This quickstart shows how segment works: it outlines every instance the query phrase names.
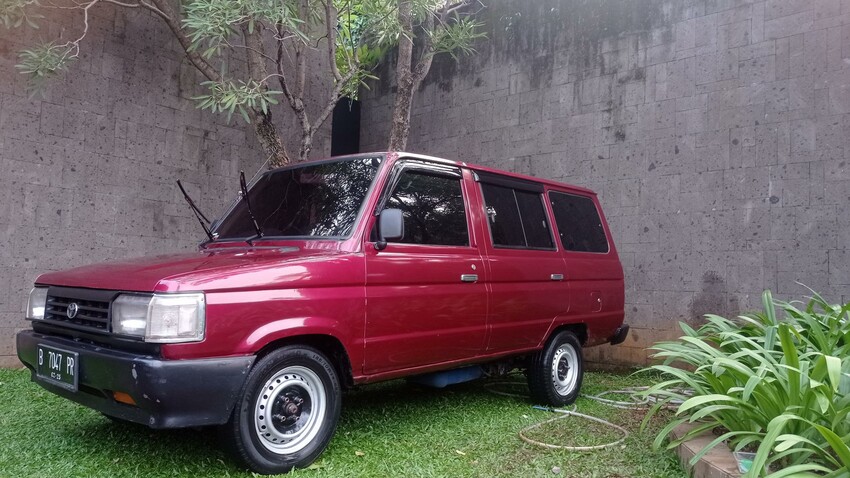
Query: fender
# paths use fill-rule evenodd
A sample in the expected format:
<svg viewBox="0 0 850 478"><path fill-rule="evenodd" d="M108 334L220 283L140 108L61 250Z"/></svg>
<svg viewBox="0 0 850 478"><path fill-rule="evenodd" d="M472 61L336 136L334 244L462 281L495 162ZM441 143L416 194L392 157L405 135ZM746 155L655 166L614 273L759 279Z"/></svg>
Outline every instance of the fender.
<svg viewBox="0 0 850 478"><path fill-rule="evenodd" d="M559 316L554 318L550 324L546 332L542 337L536 348L538 350L542 349L551 336L554 331L559 328L572 325L587 325L580 317L559 315Z"/></svg>
<svg viewBox="0 0 850 478"><path fill-rule="evenodd" d="M538 349L543 348L543 346L555 330L566 326L575 325L583 325L587 333L587 337L582 345L584 347L590 347L608 342L617 330L617 327L623 322L619 319L622 315L615 312L604 313L597 312L589 314L575 315L567 317L558 317L554 320L538 345Z"/></svg>
<svg viewBox="0 0 850 478"><path fill-rule="evenodd" d="M255 330L237 345L238 353L255 354L270 343L287 338L306 335L322 335L332 337L341 343L347 354L351 357L346 338L341 336L342 326L337 319L323 317L295 317L276 320L265 324Z"/></svg>
<svg viewBox="0 0 850 478"><path fill-rule="evenodd" d="M614 311L610 312L601 312L578 315L573 315L565 317L561 316L554 320L538 345L538 349L542 348L553 332L558 329L566 326L579 325L585 326L587 335L585 342L581 345L588 347L607 343L616 331L618 326L622 324L622 312Z"/></svg>

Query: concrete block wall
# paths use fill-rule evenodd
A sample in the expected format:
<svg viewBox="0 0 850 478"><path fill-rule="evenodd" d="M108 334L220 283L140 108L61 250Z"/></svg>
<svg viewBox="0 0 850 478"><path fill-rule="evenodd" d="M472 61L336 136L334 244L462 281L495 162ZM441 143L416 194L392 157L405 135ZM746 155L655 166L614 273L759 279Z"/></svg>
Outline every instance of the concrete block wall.
<svg viewBox="0 0 850 478"><path fill-rule="evenodd" d="M762 290L770 289L781 298L801 298L808 293L803 282L834 302L850 300L850 55L850 3L839 0L488 0L480 16L488 36L476 45L477 53L458 62L439 57L415 99L408 150L463 160L586 186L598 191L626 272L626 319L634 330L625 345L588 350L590 360L646 364L647 345L679 335L678 321L698 323L703 313L734 315L760 307ZM363 91L361 145L363 151L385 149L393 95L386 81ZM392 65L385 64L379 74L383 79L392 74Z"/></svg>
<svg viewBox="0 0 850 478"><path fill-rule="evenodd" d="M205 236L176 187L175 180L181 179L201 209L213 216L221 214L238 189L238 171L243 168L250 178L267 158L256 142L252 128L237 120L228 124L223 117L197 110L190 98L200 93L201 78L187 62L168 28L156 17L143 11L102 4L92 9L91 29L82 44L81 55L64 77L49 84L44 96L28 97L24 79L14 67L18 51L44 41L79 36L83 17L77 12L46 9L40 28L0 29L0 366L18 366L14 351L14 333L27 325L23 318L27 295L35 278L41 273L98 261L149 254L193 250ZM314 138L314 155L330 154L330 125ZM284 109L274 112L281 131L297 132ZM310 78L310 90L323 91L329 87L328 79L318 76Z"/></svg>

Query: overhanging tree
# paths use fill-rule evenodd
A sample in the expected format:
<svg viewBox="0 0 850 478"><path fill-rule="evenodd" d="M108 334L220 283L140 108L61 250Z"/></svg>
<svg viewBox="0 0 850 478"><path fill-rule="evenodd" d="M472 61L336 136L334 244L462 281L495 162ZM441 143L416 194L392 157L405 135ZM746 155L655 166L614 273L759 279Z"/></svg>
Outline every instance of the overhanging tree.
<svg viewBox="0 0 850 478"><path fill-rule="evenodd" d="M399 95L404 101L396 101L396 109L405 108L401 114L394 110L393 132L399 116L401 126L391 149L403 149L409 129L409 111L413 93L427 73L433 56L440 53L470 52L478 24L458 14L470 1L451 2L444 0L187 0L179 3L173 0L61 0L67 4L52 3L42 8L63 8L81 11L80 33L64 43L49 42L21 51L18 68L30 77L34 91L44 87L47 80L65 72L69 63L78 57L89 29L90 10L106 3L128 9L150 10L166 23L192 65L204 76L205 93L195 98L198 107L226 114L228 119L236 113L253 126L259 142L270 158L269 167L283 166L293 159L306 160L312 149L314 135L327 120L337 102L345 95L353 95L381 56L393 45L399 44L399 64L411 65L416 38L422 38L418 63L409 75L399 75ZM0 19L9 29L28 24L37 27L39 0L0 0ZM275 123L271 106L277 104L281 96L300 128L297 155L293 158ZM308 98L307 77L327 75L334 80L330 90L321 92L320 108L311 115L307 107ZM244 59L245 68L233 67L236 55Z"/></svg>
<svg viewBox="0 0 850 478"><path fill-rule="evenodd" d="M470 6L480 3L476 0L449 1L441 0L398 0L396 15L398 32L396 41L398 45L397 54L396 75L397 89L392 112L392 123L388 147L392 151L404 150L409 136L411 107L414 95L430 70L433 58L440 53L448 53L456 60L458 53L468 54L473 52L472 43L476 39L484 35L478 31L482 24L470 17ZM413 54L418 51L418 58Z"/></svg>

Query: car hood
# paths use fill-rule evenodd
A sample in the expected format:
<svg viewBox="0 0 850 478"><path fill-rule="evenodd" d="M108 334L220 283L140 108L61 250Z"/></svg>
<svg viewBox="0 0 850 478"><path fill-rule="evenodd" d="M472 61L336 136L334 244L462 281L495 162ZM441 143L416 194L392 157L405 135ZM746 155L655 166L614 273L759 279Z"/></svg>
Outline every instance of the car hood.
<svg viewBox="0 0 850 478"><path fill-rule="evenodd" d="M291 288L295 283L322 278L326 283L333 274L328 274L326 265L330 262L345 261L350 254L334 250L308 249L284 246L280 247L242 247L210 249L189 253L149 256L110 262L99 263L41 275L36 282L45 285L145 292L161 292L259 289L284 285Z"/></svg>

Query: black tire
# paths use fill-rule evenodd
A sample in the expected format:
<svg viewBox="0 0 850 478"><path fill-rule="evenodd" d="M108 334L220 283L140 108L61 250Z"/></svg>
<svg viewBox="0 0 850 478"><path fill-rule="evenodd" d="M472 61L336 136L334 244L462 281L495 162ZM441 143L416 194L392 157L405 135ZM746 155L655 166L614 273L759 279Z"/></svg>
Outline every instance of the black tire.
<svg viewBox="0 0 850 478"><path fill-rule="evenodd" d="M532 357L528 372L528 384L533 399L538 402L553 406L562 406L572 404L579 396L584 373L581 343L572 331L561 331L550 338L545 347Z"/></svg>
<svg viewBox="0 0 850 478"><path fill-rule="evenodd" d="M237 458L253 471L262 474L278 474L308 466L320 456L332 438L338 422L341 408L341 390L336 371L327 358L316 349L305 346L285 346L268 354L257 362L251 370L229 421L221 430L224 443Z"/></svg>

